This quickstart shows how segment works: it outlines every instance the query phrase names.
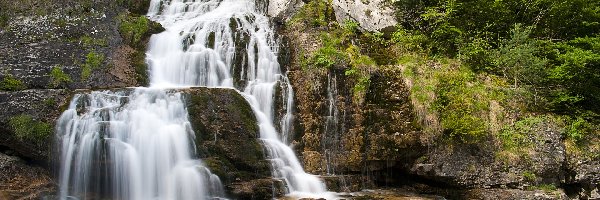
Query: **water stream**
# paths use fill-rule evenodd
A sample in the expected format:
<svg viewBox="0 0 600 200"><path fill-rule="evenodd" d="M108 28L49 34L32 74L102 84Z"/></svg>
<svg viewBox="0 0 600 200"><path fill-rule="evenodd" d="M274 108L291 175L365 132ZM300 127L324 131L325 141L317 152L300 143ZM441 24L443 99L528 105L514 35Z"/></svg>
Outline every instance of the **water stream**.
<svg viewBox="0 0 600 200"><path fill-rule="evenodd" d="M250 0L151 0L148 17L162 24L166 31L151 37L147 53L147 61L150 67L150 88L140 88L118 92L108 91L77 95L59 120L57 137L61 146L60 199L85 199L97 196L116 199L207 199L224 197L222 186L218 178L202 165L201 160L195 159L193 139L194 133L187 118L188 114L179 93L169 91L165 88L200 86L236 88L247 99L254 111L258 121L261 139L264 143L268 158L272 162L272 176L285 180L291 196L335 198L326 188L323 182L316 176L305 173L297 157L289 146L293 101L293 90L287 78L280 69L277 56L279 46L268 18L256 8L255 2ZM285 114L276 120L274 98L283 98ZM279 123L280 131L275 128L274 123ZM282 90L275 96L278 87Z"/></svg>

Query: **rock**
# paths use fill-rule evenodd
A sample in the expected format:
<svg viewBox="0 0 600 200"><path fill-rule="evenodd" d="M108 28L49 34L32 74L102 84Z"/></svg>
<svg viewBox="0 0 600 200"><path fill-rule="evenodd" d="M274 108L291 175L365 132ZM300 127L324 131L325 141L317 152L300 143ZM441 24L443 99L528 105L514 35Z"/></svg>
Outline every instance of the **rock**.
<svg viewBox="0 0 600 200"><path fill-rule="evenodd" d="M271 176L270 163L265 158L265 153L259 138L259 130L254 113L247 101L236 91L232 89L198 87L181 90L188 103L188 110L190 117L190 121L196 134L196 142L197 152L211 170L211 171L219 176L226 188L234 189L239 187L233 187L233 185L246 185L251 183L242 183L258 179L264 179ZM240 191L240 195L249 195L251 193ZM229 189L228 193L235 195L235 191ZM257 184L262 185L255 182L252 182L252 187Z"/></svg>
<svg viewBox="0 0 600 200"><path fill-rule="evenodd" d="M364 188L375 188L375 183L371 180L366 177L359 175L329 175L327 176L322 176L320 177L325 183L329 191L340 192L349 192L360 191Z"/></svg>
<svg viewBox="0 0 600 200"><path fill-rule="evenodd" d="M4 108L0 115L0 146L3 146L15 152L15 154L23 158L29 159L46 164L50 162L51 145L53 141L54 125L56 120L67 105L70 100L71 93L66 90L60 89L34 89L12 92L6 92L0 91L0 107Z"/></svg>
<svg viewBox="0 0 600 200"><path fill-rule="evenodd" d="M19 158L14 156L9 156L0 152L0 199L41 199L47 195L55 193L57 188L54 182L50 177L48 171L40 167L35 166L31 166Z"/></svg>
<svg viewBox="0 0 600 200"><path fill-rule="evenodd" d="M283 20L286 21L292 17L304 4L304 2L300 0L269 0L268 3L268 10L267 14L271 17L278 18Z"/></svg>
<svg viewBox="0 0 600 200"><path fill-rule="evenodd" d="M337 21L342 24L347 20L355 21L359 23L360 27L370 32L392 32L397 23L391 1L381 0L333 0L333 7Z"/></svg>
<svg viewBox="0 0 600 200"><path fill-rule="evenodd" d="M476 189L467 191L464 197L462 198L469 199L494 200L497 199L520 199L543 200L550 200L565 199L569 199L563 190L548 191L536 190L532 191L528 191L512 189Z"/></svg>
<svg viewBox="0 0 600 200"><path fill-rule="evenodd" d="M136 76L144 76L146 70L144 59L145 47L136 48L131 51L123 51L123 46L127 46L119 32L122 18L130 14L126 8L114 1L103 0L91 2L86 0L63 1L57 0L50 0L40 4L35 1L23 1L18 4L5 0L0 0L0 7L7 8L7 14L10 19L0 34L0 67L0 80L9 76L21 82L23 87L32 89L57 88L109 88L145 85L145 81L139 81ZM162 30L156 27L156 23L149 23L148 31L142 35L141 41L147 41L151 34ZM59 68L64 78L60 79L56 78L55 68ZM127 6L133 6L132 2L140 2L137 0L121 1ZM132 7L133 11L140 8Z"/></svg>
<svg viewBox="0 0 600 200"><path fill-rule="evenodd" d="M502 150L496 147L492 138L475 144L457 144L436 143L434 148L417 160L410 169L409 173L434 181L441 182L450 186L460 188L477 188L506 187L516 189L522 189L532 185L548 184L557 186L565 181L565 173L563 166L565 159L565 149L558 126L550 121L545 121L530 127L536 135L530 138L532 146L526 154L518 155L504 156Z"/></svg>
<svg viewBox="0 0 600 200"><path fill-rule="evenodd" d="M242 182L237 182L227 186L227 188L235 198L240 199L250 199L254 200L267 199L274 199L283 196L286 192L285 184L283 180L271 179L258 179Z"/></svg>

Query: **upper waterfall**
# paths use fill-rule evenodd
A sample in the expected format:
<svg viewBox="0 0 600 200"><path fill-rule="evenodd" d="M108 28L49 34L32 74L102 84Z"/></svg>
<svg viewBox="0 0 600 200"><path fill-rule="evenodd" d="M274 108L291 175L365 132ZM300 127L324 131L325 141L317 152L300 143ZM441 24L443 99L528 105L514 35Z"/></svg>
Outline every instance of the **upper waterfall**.
<svg viewBox="0 0 600 200"><path fill-rule="evenodd" d="M170 1L152 0L148 16L162 24L167 31L151 37L148 53L148 61L151 71L151 87L189 86L238 87L251 105L259 122L260 134L272 164L273 177L285 179L291 194L304 197L313 197L336 198L332 194L327 192L325 185L318 177L305 173L300 162L290 147L281 140L289 140L293 102L293 91L277 60L279 46L268 18L258 10L255 1L248 0ZM279 120L274 117L274 98L278 98L275 91L276 87L282 87L280 94L285 98L283 106L286 112ZM282 126L278 131L273 124L277 122ZM233 84L237 81L243 83L239 85ZM240 58L242 62L233 61ZM240 74L234 78L232 74Z"/></svg>

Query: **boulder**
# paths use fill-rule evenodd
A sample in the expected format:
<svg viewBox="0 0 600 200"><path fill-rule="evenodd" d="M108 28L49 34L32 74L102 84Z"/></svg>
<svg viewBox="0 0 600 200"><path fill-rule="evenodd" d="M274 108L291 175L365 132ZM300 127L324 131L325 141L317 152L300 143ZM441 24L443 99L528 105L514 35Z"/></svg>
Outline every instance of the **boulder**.
<svg viewBox="0 0 600 200"><path fill-rule="evenodd" d="M188 104L188 110L191 124L196 134L196 141L197 152L212 172L219 176L229 194L240 198L253 195L248 188L263 187L267 178L271 177L270 163L266 159L259 135L259 130L253 110L241 94L234 89L197 87L181 90ZM256 179L266 179L256 183Z"/></svg>
<svg viewBox="0 0 600 200"><path fill-rule="evenodd" d="M333 8L335 12L336 19L338 22L343 24L346 20L351 20L359 23L360 27L370 32L391 32L398 23L395 17L395 12L393 8L393 4L389 1L385 0L333 0Z"/></svg>

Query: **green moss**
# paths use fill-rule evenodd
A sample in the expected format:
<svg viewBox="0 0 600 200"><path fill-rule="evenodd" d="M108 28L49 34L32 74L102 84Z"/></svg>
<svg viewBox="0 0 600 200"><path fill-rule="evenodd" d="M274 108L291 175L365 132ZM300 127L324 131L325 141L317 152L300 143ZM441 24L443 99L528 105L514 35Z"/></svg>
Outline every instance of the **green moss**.
<svg viewBox="0 0 600 200"><path fill-rule="evenodd" d="M50 85L51 87L55 87L64 86L67 84L72 82L72 80L70 76L62 71L61 67L58 65L54 67L53 68L50 73L51 80Z"/></svg>
<svg viewBox="0 0 600 200"><path fill-rule="evenodd" d="M107 45L107 43L105 39L103 39L93 38L87 35L85 35L81 37L80 36L79 40L84 46L89 47L97 46L106 47Z"/></svg>
<svg viewBox="0 0 600 200"><path fill-rule="evenodd" d="M148 72L147 65L145 61L145 53L142 51L136 51L136 52L132 54L130 60L135 70L136 75L136 79L139 85L147 85L149 82Z"/></svg>
<svg viewBox="0 0 600 200"><path fill-rule="evenodd" d="M87 80L90 76L92 72L92 70L99 68L102 64L104 60L104 55L98 53L93 50L86 55L86 60L82 67L81 78L83 80Z"/></svg>
<svg viewBox="0 0 600 200"><path fill-rule="evenodd" d="M530 171L524 171L522 175L525 180L526 181L530 182L534 182L536 180L536 176L535 173L534 173Z"/></svg>
<svg viewBox="0 0 600 200"><path fill-rule="evenodd" d="M142 16L135 17L131 16L124 16L126 17L121 17L121 23L119 27L119 30L123 37L131 43L139 43L142 37L148 30L149 21L146 17Z"/></svg>
<svg viewBox="0 0 600 200"><path fill-rule="evenodd" d="M331 0L312 0L305 4L292 18L287 24L288 26L297 25L306 25L314 27L323 27L328 26L328 22L335 21L335 15L333 9Z"/></svg>
<svg viewBox="0 0 600 200"><path fill-rule="evenodd" d="M52 98L47 98L49 99L45 99L43 102L46 107L48 107L52 108L56 106L57 104L56 100Z"/></svg>
<svg viewBox="0 0 600 200"><path fill-rule="evenodd" d="M26 87L22 82L22 81L15 78L12 75L8 74L7 74L0 83L0 90L9 91L15 91L22 90L26 89Z"/></svg>
<svg viewBox="0 0 600 200"><path fill-rule="evenodd" d="M8 24L9 20L9 16L1 10L0 11L0 28L6 27Z"/></svg>
<svg viewBox="0 0 600 200"><path fill-rule="evenodd" d="M26 140L38 142L42 142L46 140L50 136L53 131L52 127L50 124L36 120L35 120L29 115L22 114L9 118L9 127L14 133L17 138L21 140Z"/></svg>

